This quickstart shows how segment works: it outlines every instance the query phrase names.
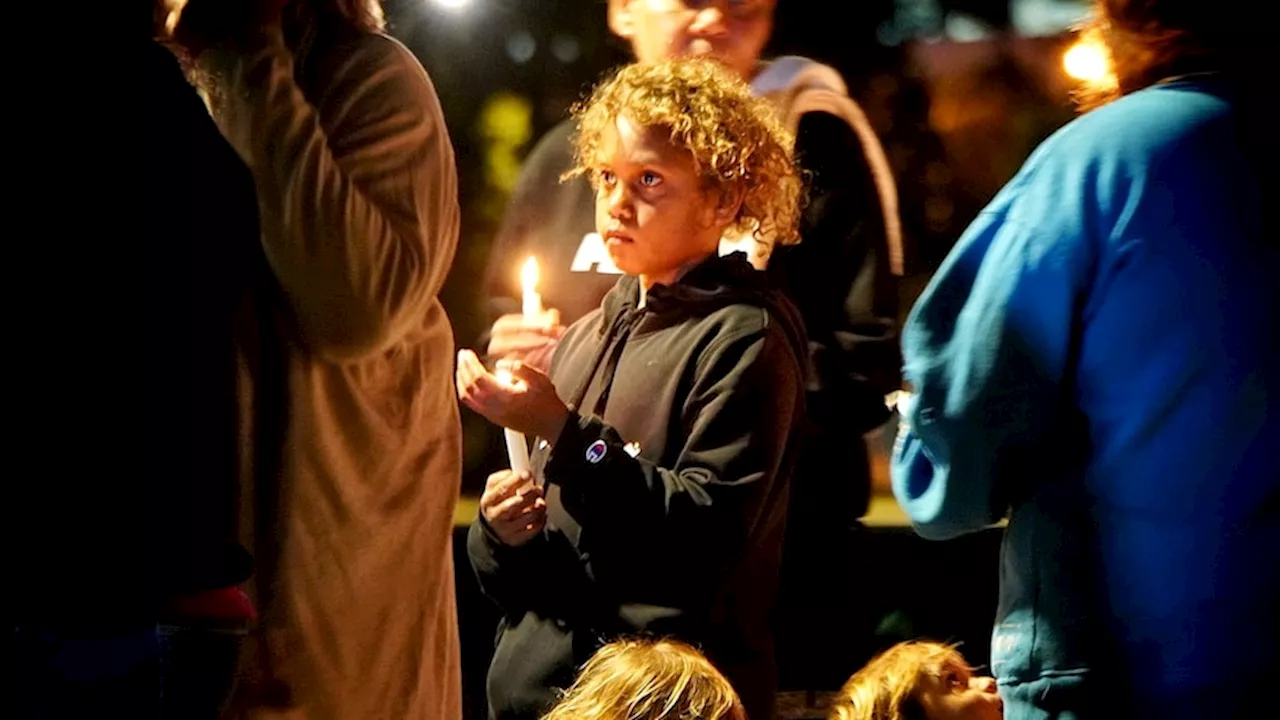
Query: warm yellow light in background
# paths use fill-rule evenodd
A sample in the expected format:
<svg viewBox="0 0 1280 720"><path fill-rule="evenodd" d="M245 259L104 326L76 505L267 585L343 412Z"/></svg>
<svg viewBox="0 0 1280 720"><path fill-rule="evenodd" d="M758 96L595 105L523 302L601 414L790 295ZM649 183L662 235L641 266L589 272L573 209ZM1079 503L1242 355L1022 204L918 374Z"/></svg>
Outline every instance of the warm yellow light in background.
<svg viewBox="0 0 1280 720"><path fill-rule="evenodd" d="M1075 79L1090 83L1100 83L1105 81L1111 74L1110 61L1106 49L1095 41L1082 38L1069 47L1063 55L1063 68L1068 75Z"/></svg>

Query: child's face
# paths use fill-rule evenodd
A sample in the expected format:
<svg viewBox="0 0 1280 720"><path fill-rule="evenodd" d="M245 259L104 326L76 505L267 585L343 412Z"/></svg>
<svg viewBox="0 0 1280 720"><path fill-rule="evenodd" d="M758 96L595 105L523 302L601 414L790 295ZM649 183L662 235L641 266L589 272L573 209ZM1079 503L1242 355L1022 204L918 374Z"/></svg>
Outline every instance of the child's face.
<svg viewBox="0 0 1280 720"><path fill-rule="evenodd" d="M596 226L615 265L625 273L640 276L646 288L656 284L670 284L691 267L717 251L720 236L736 214L737 207L721 201L721 194L709 187L697 172L690 152L672 145L664 131L636 126L624 114L604 129L591 169L596 201Z"/></svg>
<svg viewBox="0 0 1280 720"><path fill-rule="evenodd" d="M721 61L747 80L751 79L761 53L770 36L776 0L610 0L610 28L619 36L629 41L638 60L644 64L691 56L709 56Z"/></svg>
<svg viewBox="0 0 1280 720"><path fill-rule="evenodd" d="M926 675L916 697L928 720L999 720L1003 717L1001 701L997 693L994 679L974 676L971 670L961 664L949 662L943 666L940 676Z"/></svg>

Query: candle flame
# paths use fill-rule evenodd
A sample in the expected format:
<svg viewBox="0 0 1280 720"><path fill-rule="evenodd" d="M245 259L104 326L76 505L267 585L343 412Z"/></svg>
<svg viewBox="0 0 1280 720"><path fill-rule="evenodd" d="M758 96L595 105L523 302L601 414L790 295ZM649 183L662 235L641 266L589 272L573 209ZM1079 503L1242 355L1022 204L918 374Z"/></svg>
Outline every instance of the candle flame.
<svg viewBox="0 0 1280 720"><path fill-rule="evenodd" d="M536 259L531 255L523 265L521 271L521 280L523 292L530 292L537 286L539 279L539 268Z"/></svg>

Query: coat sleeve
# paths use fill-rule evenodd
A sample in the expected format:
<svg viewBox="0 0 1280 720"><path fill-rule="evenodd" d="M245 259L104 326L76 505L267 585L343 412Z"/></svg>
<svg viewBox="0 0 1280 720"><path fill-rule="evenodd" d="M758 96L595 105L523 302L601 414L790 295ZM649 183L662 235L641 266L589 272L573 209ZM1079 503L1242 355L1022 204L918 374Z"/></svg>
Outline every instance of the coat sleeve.
<svg viewBox="0 0 1280 720"><path fill-rule="evenodd" d="M222 48L206 52L200 60L220 82L222 91L211 100L221 129L251 169L257 188L267 257L297 317L304 341L318 354L346 361L385 351L418 325L439 292L456 251L459 223L454 159L437 96L420 64L397 42L382 36L363 36L344 57L324 67L325 78L306 94L296 81L294 60L278 29L266 30L236 49Z"/></svg>
<svg viewBox="0 0 1280 720"><path fill-rule="evenodd" d="M574 549L562 534L543 532L521 546L509 546L502 543L481 517L477 517L468 530L467 553L481 591L506 615L516 617L527 611L535 611L550 617L562 617L585 614L588 600L593 597L588 578Z"/></svg>
<svg viewBox="0 0 1280 720"><path fill-rule="evenodd" d="M922 537L945 539L987 527L1005 516L1018 483L1030 482L1049 459L1042 456L1048 438L1063 428L1067 376L1078 331L1077 308L1091 259L1067 213L1049 214L1052 183L1041 183L1029 188L1019 181L1004 191L969 227L913 308L904 336L904 373L915 394L902 416L907 429L900 433L892 462L892 484L895 495Z"/></svg>

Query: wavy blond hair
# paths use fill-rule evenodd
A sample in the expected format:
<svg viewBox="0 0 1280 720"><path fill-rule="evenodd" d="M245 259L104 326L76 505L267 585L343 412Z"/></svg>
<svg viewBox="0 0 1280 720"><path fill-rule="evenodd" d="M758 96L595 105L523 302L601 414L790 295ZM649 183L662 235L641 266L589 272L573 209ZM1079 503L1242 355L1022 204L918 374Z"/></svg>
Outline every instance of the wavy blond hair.
<svg viewBox="0 0 1280 720"><path fill-rule="evenodd" d="M575 167L563 176L592 175L604 131L621 116L644 128L660 128L668 131L672 145L689 150L696 168L710 187L740 195L744 201L725 235L752 235L757 242L767 245L797 243L802 185L793 155L793 138L779 121L769 103L752 95L748 84L712 60L689 58L650 64L627 65L596 87L589 99L572 109L578 126L575 138Z"/></svg>
<svg viewBox="0 0 1280 720"><path fill-rule="evenodd" d="M955 646L925 641L907 641L896 645L877 656L852 676L841 689L830 708L827 720L918 720L924 716L917 697L927 676L940 677L948 666L970 667Z"/></svg>
<svg viewBox="0 0 1280 720"><path fill-rule="evenodd" d="M728 681L704 656L691 646L675 640L632 640L616 641L604 646L584 665L575 682L560 701L542 720L746 720L745 711L736 693Z"/></svg>

